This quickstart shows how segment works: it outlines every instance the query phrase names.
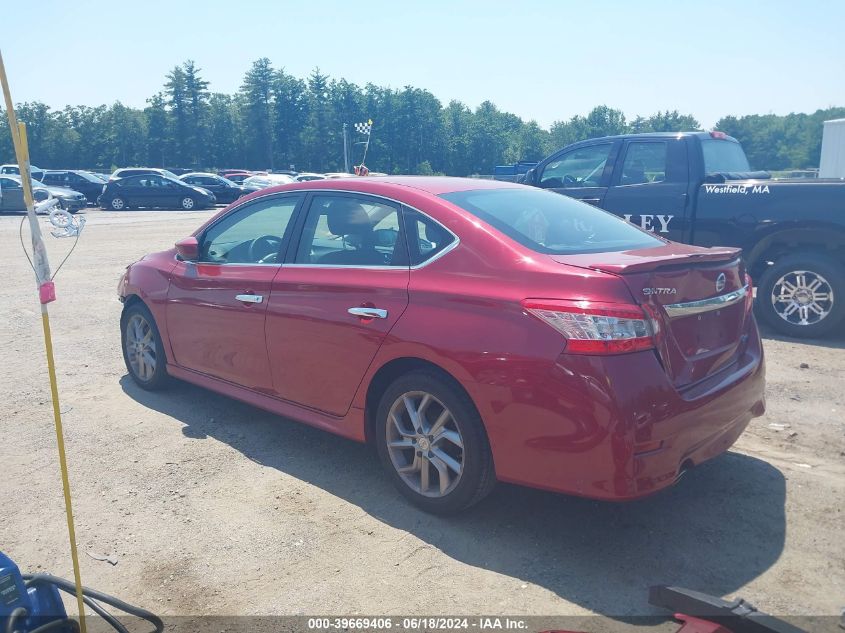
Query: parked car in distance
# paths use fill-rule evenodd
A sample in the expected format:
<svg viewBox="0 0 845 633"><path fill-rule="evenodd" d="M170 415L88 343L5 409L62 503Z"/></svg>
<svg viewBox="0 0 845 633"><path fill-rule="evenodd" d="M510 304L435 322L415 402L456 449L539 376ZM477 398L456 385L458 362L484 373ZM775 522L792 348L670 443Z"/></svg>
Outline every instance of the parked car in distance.
<svg viewBox="0 0 845 633"><path fill-rule="evenodd" d="M89 204L96 205L105 185L103 180L85 171L77 170L47 170L42 180L43 184L65 187L81 193L85 196Z"/></svg>
<svg viewBox="0 0 845 633"><path fill-rule="evenodd" d="M196 168L184 168L171 167L167 171L179 177L186 174L196 172Z"/></svg>
<svg viewBox="0 0 845 633"><path fill-rule="evenodd" d="M323 174L326 179L334 179L341 178L354 177L354 174L343 172L330 172Z"/></svg>
<svg viewBox="0 0 845 633"><path fill-rule="evenodd" d="M6 212L11 211L26 211L26 206L24 201L23 188L21 180L19 176L10 174L0 175L0 211ZM51 195L47 187L37 181L33 180L33 197L36 202L41 202L50 198Z"/></svg>
<svg viewBox="0 0 845 633"><path fill-rule="evenodd" d="M121 168L114 171L109 178L109 181L129 176L155 174L167 177L173 179L178 179L178 176L172 172L165 169L157 168L151 168L133 167L131 168Z"/></svg>
<svg viewBox="0 0 845 633"><path fill-rule="evenodd" d="M217 172L217 175L228 179L238 184L240 184L247 178L255 174L252 172L245 170L224 170Z"/></svg>
<svg viewBox="0 0 845 633"><path fill-rule="evenodd" d="M572 144L552 154L525 174L525 183L587 201L669 239L704 246L722 245L742 248L745 263L757 283L757 312L767 323L782 334L797 337L817 337L840 331L845 319L845 181L839 179L770 179L768 172L752 172L740 142L721 131L635 134L591 139Z"/></svg>
<svg viewBox="0 0 845 633"><path fill-rule="evenodd" d="M242 182L242 185L246 187L261 189L274 186L292 183L296 181L291 176L283 174L266 174L262 175L257 175L249 177Z"/></svg>
<svg viewBox="0 0 845 633"><path fill-rule="evenodd" d="M497 480L607 500L636 499L672 485L685 470L728 450L752 418L764 412L764 367L761 343L751 308L752 288L737 248L700 248L669 242L590 205L546 191L506 182L438 177L393 177L323 180L271 188L224 210L169 250L147 256L127 268L120 282L122 349L130 377L143 389L160 388L170 375L353 439L374 443L388 475L407 498L430 512L460 511L485 496Z"/></svg>
<svg viewBox="0 0 845 633"><path fill-rule="evenodd" d="M321 180L326 179L326 176L322 174L314 173L303 172L298 174L294 177L297 182L305 182L317 180Z"/></svg>
<svg viewBox="0 0 845 633"><path fill-rule="evenodd" d="M0 175L20 175L19 165L15 164L5 164L0 166ZM41 181L45 172L43 169L39 168L34 165L30 164L30 173L33 178L38 181Z"/></svg>
<svg viewBox="0 0 845 633"><path fill-rule="evenodd" d="M190 185L175 178L169 178L156 173L123 177L109 181L101 195L100 202L101 207L117 211L138 207L152 208L159 207L164 208L199 209L214 205L216 201L214 194L202 188Z"/></svg>
<svg viewBox="0 0 845 633"><path fill-rule="evenodd" d="M228 204L241 197L246 194L251 193L260 189L259 187L254 187L239 185L228 179L212 173L202 172L195 172L180 176L180 180L190 185L197 186L207 190L214 194L218 203Z"/></svg>
<svg viewBox="0 0 845 633"><path fill-rule="evenodd" d="M47 191L50 197L56 198L59 202L58 206L63 209L71 213L75 213L87 206L87 200L83 194L69 188L49 185L38 181L32 178L33 195L36 201L40 201L35 191L43 189ZM1 185L12 190L11 204L15 205L19 205L18 210L25 210L25 205L23 201L23 189L20 176L11 175L7 175L2 177L8 180ZM42 200L48 198L42 196Z"/></svg>

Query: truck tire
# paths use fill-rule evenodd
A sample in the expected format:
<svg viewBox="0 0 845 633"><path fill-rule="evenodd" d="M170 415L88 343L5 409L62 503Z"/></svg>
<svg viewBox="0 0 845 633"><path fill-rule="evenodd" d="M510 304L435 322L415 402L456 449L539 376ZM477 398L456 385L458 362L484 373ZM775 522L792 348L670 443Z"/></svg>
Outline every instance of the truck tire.
<svg viewBox="0 0 845 633"><path fill-rule="evenodd" d="M795 338L814 338L826 335L839 326L845 317L845 267L830 256L810 253L797 253L779 259L762 274L757 292L757 310L760 317L779 333Z"/></svg>

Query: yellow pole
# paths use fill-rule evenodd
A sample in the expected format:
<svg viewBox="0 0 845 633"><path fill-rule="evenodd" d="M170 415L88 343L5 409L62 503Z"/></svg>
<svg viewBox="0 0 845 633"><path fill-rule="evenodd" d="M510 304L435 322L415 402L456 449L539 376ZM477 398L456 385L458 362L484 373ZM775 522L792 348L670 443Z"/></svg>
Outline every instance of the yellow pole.
<svg viewBox="0 0 845 633"><path fill-rule="evenodd" d="M17 123L3 61L0 53L0 78L13 142L23 187L26 206L33 238L33 263L35 267L41 301L42 322L52 399L52 404L65 506L81 632L87 632L73 514L64 440L59 397L47 303L52 299L44 299L41 286L46 283L52 283L49 274L49 264L41 236L34 205L31 181L26 128L23 122Z"/></svg>

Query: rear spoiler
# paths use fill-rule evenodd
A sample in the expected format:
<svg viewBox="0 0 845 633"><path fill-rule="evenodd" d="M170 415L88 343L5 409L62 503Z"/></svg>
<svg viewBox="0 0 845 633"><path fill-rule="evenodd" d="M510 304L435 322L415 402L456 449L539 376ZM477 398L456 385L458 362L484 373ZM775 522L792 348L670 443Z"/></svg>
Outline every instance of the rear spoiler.
<svg viewBox="0 0 845 633"><path fill-rule="evenodd" d="M742 252L740 248L728 247L713 247L707 248L678 244L673 244L673 251L665 253L666 247L662 246L654 248L620 252L615 251L612 264L606 261L606 253L602 254L554 255L550 257L559 263L616 274L628 274L646 272L668 267L720 262L733 262L739 259Z"/></svg>
<svg viewBox="0 0 845 633"><path fill-rule="evenodd" d="M704 183L723 183L727 181L738 180L767 180L772 178L771 174L766 171L751 171L747 172L717 172L705 174Z"/></svg>

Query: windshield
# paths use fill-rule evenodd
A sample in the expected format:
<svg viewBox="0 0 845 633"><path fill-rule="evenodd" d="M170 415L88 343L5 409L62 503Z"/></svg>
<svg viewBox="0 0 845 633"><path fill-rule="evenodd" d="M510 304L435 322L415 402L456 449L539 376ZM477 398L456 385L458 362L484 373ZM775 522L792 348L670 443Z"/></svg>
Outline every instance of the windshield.
<svg viewBox="0 0 845 633"><path fill-rule="evenodd" d="M660 246L664 242L636 228L617 217L590 205L556 193L526 188L514 189L492 189L464 191L442 194L441 197L466 210L521 244L538 252L548 254L569 254L628 250Z"/></svg>
<svg viewBox="0 0 845 633"><path fill-rule="evenodd" d="M714 139L703 139L701 143L704 160L705 174L736 172L747 172L751 170L748 160L741 145L734 141Z"/></svg>

